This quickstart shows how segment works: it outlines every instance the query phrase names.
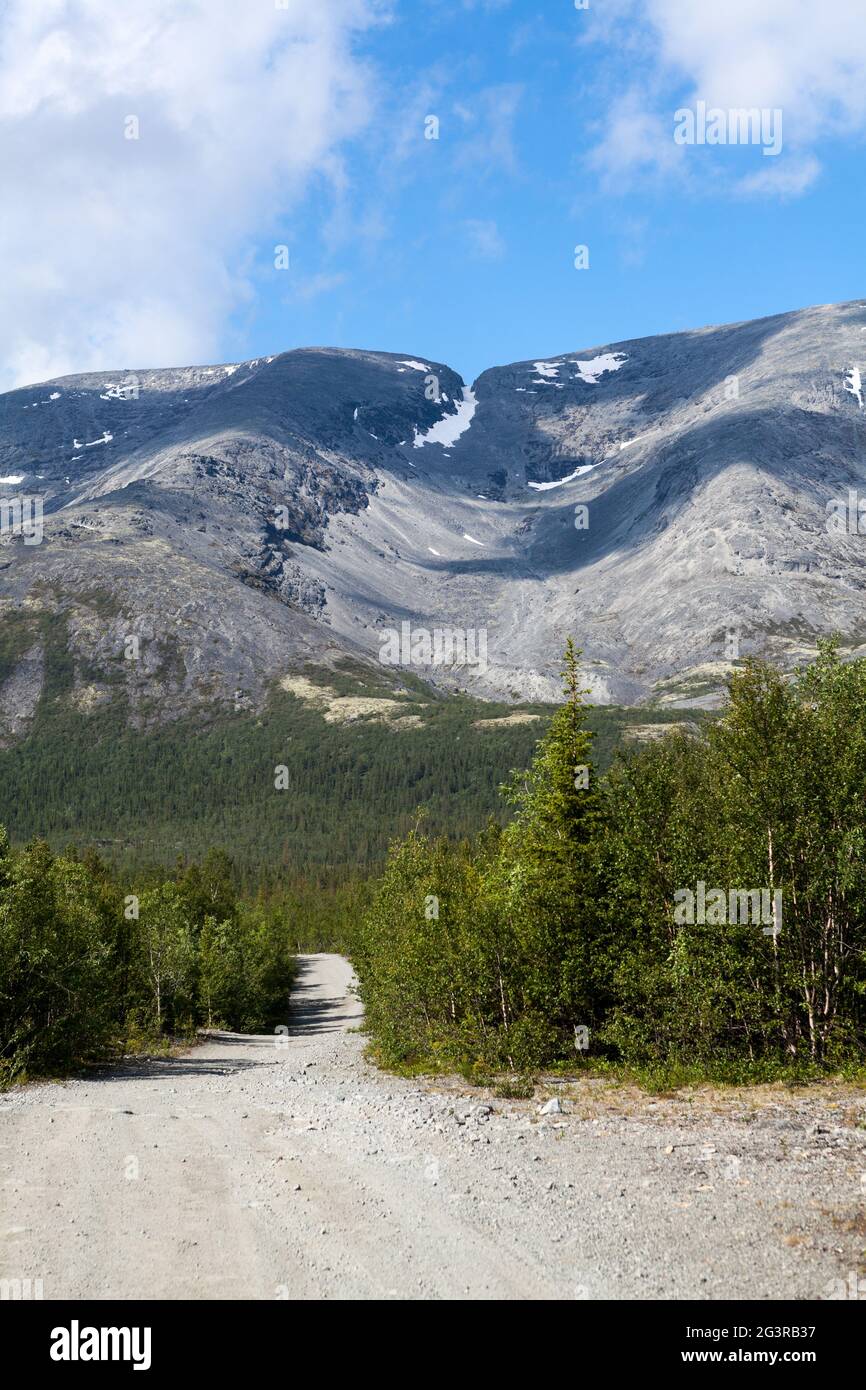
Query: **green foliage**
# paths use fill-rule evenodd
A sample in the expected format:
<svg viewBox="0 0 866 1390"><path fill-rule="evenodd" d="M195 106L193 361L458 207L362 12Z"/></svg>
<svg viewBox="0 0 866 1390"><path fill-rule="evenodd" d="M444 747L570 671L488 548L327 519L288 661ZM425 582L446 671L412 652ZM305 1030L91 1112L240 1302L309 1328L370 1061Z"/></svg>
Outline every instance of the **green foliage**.
<svg viewBox="0 0 866 1390"><path fill-rule="evenodd" d="M356 961L376 1055L406 1073L455 1067L471 1079L507 1072L524 1080L543 1067L620 1067L643 1077L798 1078L862 1066L866 1017L866 661L842 662L833 643L822 643L816 662L790 681L760 662L746 662L732 678L722 717L612 755L622 729L646 714L586 707L573 644L564 655L565 704L537 723L478 730L477 721L508 712L410 684L400 696L422 725L399 731L364 719L343 728L290 696L277 695L261 718L216 719L204 729L182 723L139 733L128 727L119 702L86 721L63 705L72 677L60 619L41 616L8 630L0 648L0 674L37 640L47 643L49 687L28 744L0 753L0 804L13 807L16 845L39 819L50 840L13 849L0 831L0 1078L58 1070L123 1050L130 1037L157 1042L201 1025L251 1031L269 1028L284 1015L294 950L347 949ZM387 693L360 667L339 675L340 693ZM532 764L494 797L511 753L527 758L540 733ZM101 837L111 838L111 865L68 842ZM378 883L364 880L390 836L393 845ZM275 765L289 766L289 793L272 788ZM762 891L777 912L756 920Z"/></svg>
<svg viewBox="0 0 866 1390"><path fill-rule="evenodd" d="M423 1056L464 1065L473 1061L518 1072L553 1061L565 1051L576 1021L584 1022L592 1001L593 957L598 915L594 897L600 810L575 651L569 644L564 672L567 698L542 739L530 772L513 777L506 792L517 813L503 833L490 825L473 853L415 833L393 852L373 906L364 921L355 952L370 1028L382 1057L403 1064Z"/></svg>
<svg viewBox="0 0 866 1390"><path fill-rule="evenodd" d="M18 852L10 851L5 830L0 829L0 1084L27 1075L62 1072L73 1066L122 1053L131 1036L150 1046L174 1035L189 1035L198 1024L248 1031L265 1030L285 1016L293 970L289 922L277 905L248 907L236 899L230 862L220 853L209 854L201 865L181 865L176 878L125 894L95 854L55 857L46 843L38 841Z"/></svg>
<svg viewBox="0 0 866 1390"><path fill-rule="evenodd" d="M325 890L381 871L389 842L408 833L419 807L424 809L430 832L457 840L471 836L492 814L504 824L509 813L497 790L510 767L525 765L552 712L549 706L518 706L540 717L535 723L496 723L516 707L457 696L445 698L406 672L397 691L380 673L346 661L340 671L308 669L306 677L346 695L398 698L419 725L395 728L372 717L330 724L317 709L277 688L261 715L205 707L166 723L165 710L138 711L134 720L120 688L103 672L87 672L69 648L66 615L43 612L5 615L0 623L0 683L13 673L22 655L36 643L45 651L46 685L27 738L0 752L0 819L18 846L37 835L59 850L96 844L119 874L163 876L181 851L200 860L212 846L231 854L241 889L250 895L292 882ZM587 712L600 768L608 765L625 729L646 719L643 711L595 708ZM71 699L76 671L115 693L86 714ZM287 766L289 790L274 789L274 768ZM98 615L105 598L92 590L83 597ZM675 710L653 714L657 722L682 718Z"/></svg>
<svg viewBox="0 0 866 1390"><path fill-rule="evenodd" d="M618 1002L610 1013L605 1037L635 1059L748 1057L832 1064L862 1047L866 980L866 813L861 796L866 770L866 662L840 663L833 644L825 643L815 664L790 683L764 664L751 662L732 679L728 709L703 742L670 739L612 775L609 782L608 898L611 921L611 973ZM673 894L677 889L694 888L699 880L725 891L765 888L768 896L781 893L782 929L774 936L774 921L736 921L729 904L724 921L674 923ZM637 929L630 939L617 932L614 917L625 908Z"/></svg>
<svg viewBox="0 0 866 1390"><path fill-rule="evenodd" d="M72 1059L97 1055L110 1037L114 1013L113 985L112 920L108 904L81 864L53 858L47 846L38 842L16 855L4 854L0 895L0 1073L61 1067Z"/></svg>
<svg viewBox="0 0 866 1390"><path fill-rule="evenodd" d="M748 662L732 679L727 707L701 738L675 733L619 756L603 779L594 770L575 652L570 642L565 662L566 701L542 739L528 773L513 777L506 793L516 812L505 830L456 849L416 832L393 850L371 909L364 919L355 953L375 1049L389 1064L503 1068L522 1073L549 1065L618 1064L661 1075L692 1070L707 1076L804 1075L862 1062L866 1025L866 661L842 664L832 643L822 644L816 663L790 682L764 663ZM438 916L431 921L423 905L438 901ZM701 914L699 883L708 905Z"/></svg>
<svg viewBox="0 0 866 1390"><path fill-rule="evenodd" d="M260 915L244 913L238 922L206 917L199 941L199 1001L207 1026L222 1026L244 1032L263 1031L284 1017L287 992L293 972L288 922L272 923Z"/></svg>
<svg viewBox="0 0 866 1390"><path fill-rule="evenodd" d="M136 935L139 952L139 967L151 1019L157 1033L183 1029L191 1020L193 1009L195 947L191 925L179 887L174 884L165 884L144 894L140 902L139 930Z"/></svg>

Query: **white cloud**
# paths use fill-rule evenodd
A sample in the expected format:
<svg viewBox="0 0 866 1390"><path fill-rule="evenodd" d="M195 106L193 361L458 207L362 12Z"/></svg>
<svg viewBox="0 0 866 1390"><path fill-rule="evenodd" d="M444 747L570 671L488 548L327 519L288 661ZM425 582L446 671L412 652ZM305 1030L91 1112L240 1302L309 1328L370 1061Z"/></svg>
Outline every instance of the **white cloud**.
<svg viewBox="0 0 866 1390"><path fill-rule="evenodd" d="M297 299L308 303L321 295L333 292L346 282L346 275L342 273L329 274L325 273L318 273L298 283L294 292Z"/></svg>
<svg viewBox="0 0 866 1390"><path fill-rule="evenodd" d="M471 249L478 258L486 260L494 260L501 259L505 252L506 247L495 220L467 219L463 224L468 237Z"/></svg>
<svg viewBox="0 0 866 1390"><path fill-rule="evenodd" d="M695 5L692 0L650 0L646 10L659 36L662 61L692 78L696 96L722 107L755 106L784 107L788 133L800 143L819 138L829 131L862 128L866 115L866 85L862 76L866 60L866 6L859 0L726 0L723 5Z"/></svg>
<svg viewBox="0 0 866 1390"><path fill-rule="evenodd" d="M465 132L454 156L455 165L462 170L469 169L477 176L484 177L495 170L513 174L517 169L517 158L514 146L514 127L523 93L522 85L510 83L487 87L477 92L471 97L454 103L453 111Z"/></svg>
<svg viewBox="0 0 866 1390"><path fill-rule="evenodd" d="M792 198L802 195L819 177L821 167L819 161L814 156L808 155L801 159L791 160L780 165L775 164L765 167L741 180L737 187L737 191L745 195L761 195L768 194L783 198Z"/></svg>
<svg viewBox="0 0 866 1390"><path fill-rule="evenodd" d="M603 139L593 158L624 186L636 172L669 173L675 169L695 168L696 160L673 162L670 156L674 109L702 100L726 110L744 107L781 108L784 114L784 150L777 169L763 169L740 183L742 191L794 196L810 187L821 169L815 152L824 140L861 138L866 131L866 5L860 0L728 0L718 5L687 0L610 0L606 14L595 19L594 38L621 50L625 37L633 62L631 84L611 101Z"/></svg>
<svg viewBox="0 0 866 1390"><path fill-rule="evenodd" d="M630 90L610 106L604 126L604 137L590 153L589 163L600 175L603 187L613 192L641 172L670 173L683 166L683 148L673 142L671 120L651 109L646 97L635 90Z"/></svg>
<svg viewBox="0 0 866 1390"><path fill-rule="evenodd" d="M280 225L274 242L291 241L289 217L312 175L324 176L338 189L343 179L339 145L357 135L371 114L372 75L352 50L356 35L386 16L389 0L288 0L288 8L223 0L139 0L133 6L102 0L9 0L0 11L0 180L5 191L0 226L0 385L5 386L70 371L213 360L228 318L252 294L242 266L249 264L250 241L264 227ZM140 139L123 138L128 116L139 118Z"/></svg>

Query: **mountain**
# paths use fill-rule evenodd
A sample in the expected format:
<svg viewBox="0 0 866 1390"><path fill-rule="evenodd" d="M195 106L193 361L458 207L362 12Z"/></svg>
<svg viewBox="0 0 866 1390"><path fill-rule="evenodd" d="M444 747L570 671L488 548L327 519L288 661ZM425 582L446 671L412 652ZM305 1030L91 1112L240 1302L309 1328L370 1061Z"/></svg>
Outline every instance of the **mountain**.
<svg viewBox="0 0 866 1390"><path fill-rule="evenodd" d="M558 657L569 633L582 645L593 699L601 704L713 705L732 662L755 651L789 665L813 651L817 637L837 629L850 650L866 642L864 543L857 531L828 526L828 504L847 504L850 491L866 487L866 425L859 367L866 352L866 300L724 326L602 345L485 371L470 389L448 366L413 355L308 348L235 365L74 375L0 395L0 485L5 533L0 539L0 738L6 746L25 736L47 697L87 715L121 698L131 727L146 728L211 708L258 713L278 686L304 699L304 671L365 670L400 694L417 676L443 691L464 689L483 699L538 701L556 699ZM487 654L461 667L428 665L423 633L469 631ZM43 499L42 543L28 544L7 504L29 496ZM404 623L423 635L407 667L385 637Z"/></svg>

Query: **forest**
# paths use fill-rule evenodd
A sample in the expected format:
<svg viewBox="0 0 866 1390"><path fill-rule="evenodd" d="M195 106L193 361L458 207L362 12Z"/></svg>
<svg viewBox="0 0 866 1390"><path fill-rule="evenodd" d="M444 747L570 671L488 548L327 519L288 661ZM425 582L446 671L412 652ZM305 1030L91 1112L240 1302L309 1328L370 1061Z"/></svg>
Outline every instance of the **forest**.
<svg viewBox="0 0 866 1390"><path fill-rule="evenodd" d="M77 703L66 628L61 617L15 615L0 620L0 685L13 676L23 651L39 641L45 652L45 686L27 736L0 743L0 822L19 847L36 836L63 853L72 845L82 854L92 847L123 878L165 873L180 853L197 859L218 848L229 854L243 895L283 891L288 881L331 892L337 885L380 873L390 842L407 834L420 807L432 833L457 839L472 835L490 814L504 822L508 812L497 791L511 767L525 765L552 712L551 706L484 702L465 695L444 694L402 672L399 690L377 672L346 661L338 670L305 667L310 682L333 687L342 695L387 697L414 722L400 729L374 716L338 724L276 686L260 711L231 712L206 704L173 718L154 700L154 708L132 708L119 687L111 699L84 713ZM606 767L622 737L647 718L642 710L598 707L589 711L599 764ZM275 767L286 767L287 789L275 790ZM683 713L661 709L652 719L677 721Z"/></svg>
<svg viewBox="0 0 866 1390"><path fill-rule="evenodd" d="M71 844L59 851L38 838L15 848L0 837L0 1083L191 1038L199 1027L268 1031L285 1017L296 952L326 949L348 953L358 972L372 1057L401 1070L456 1069L471 1077L567 1068L634 1068L730 1079L807 1075L862 1066L866 1009L866 661L843 662L833 641L824 641L814 662L791 677L751 659L731 677L727 702L718 719L606 753L606 771L599 770L578 652L569 641L564 664L564 702L544 724L528 769L511 773L494 812L476 792L445 832L420 804L413 826L393 840L383 868L362 858L352 878L272 866L255 887L220 846L166 869L125 870ZM456 775L446 739L429 751ZM474 810L472 833L459 833Z"/></svg>
<svg viewBox="0 0 866 1390"><path fill-rule="evenodd" d="M814 663L789 679L760 661L747 661L731 679L726 707L698 738L678 731L617 757L603 777L594 766L577 653L569 642L564 668L565 700L540 741L531 766L502 789L513 816L504 828L492 819L471 842L450 843L418 826L394 848L353 947L375 1053L392 1067L458 1067L468 1074L583 1066L677 1069L729 1079L805 1074L862 1064L866 1020L866 661L842 662L833 641L825 641Z"/></svg>

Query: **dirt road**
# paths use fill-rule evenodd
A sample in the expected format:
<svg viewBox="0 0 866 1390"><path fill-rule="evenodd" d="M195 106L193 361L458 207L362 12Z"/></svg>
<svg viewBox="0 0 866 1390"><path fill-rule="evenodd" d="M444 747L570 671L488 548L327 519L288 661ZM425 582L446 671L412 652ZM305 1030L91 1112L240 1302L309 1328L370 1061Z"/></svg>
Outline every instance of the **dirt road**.
<svg viewBox="0 0 866 1390"><path fill-rule="evenodd" d="M0 1098L0 1279L41 1279L44 1298L406 1299L469 1298L827 1298L852 1271L863 1273L866 1096L839 1090L652 1101L592 1083L561 1090L564 1113L538 1114L539 1103L491 1100L459 1083L413 1083L384 1075L365 1062L349 966L340 956L304 956L288 1034L274 1038L218 1034L185 1056L126 1065L85 1079L27 1087Z"/></svg>

